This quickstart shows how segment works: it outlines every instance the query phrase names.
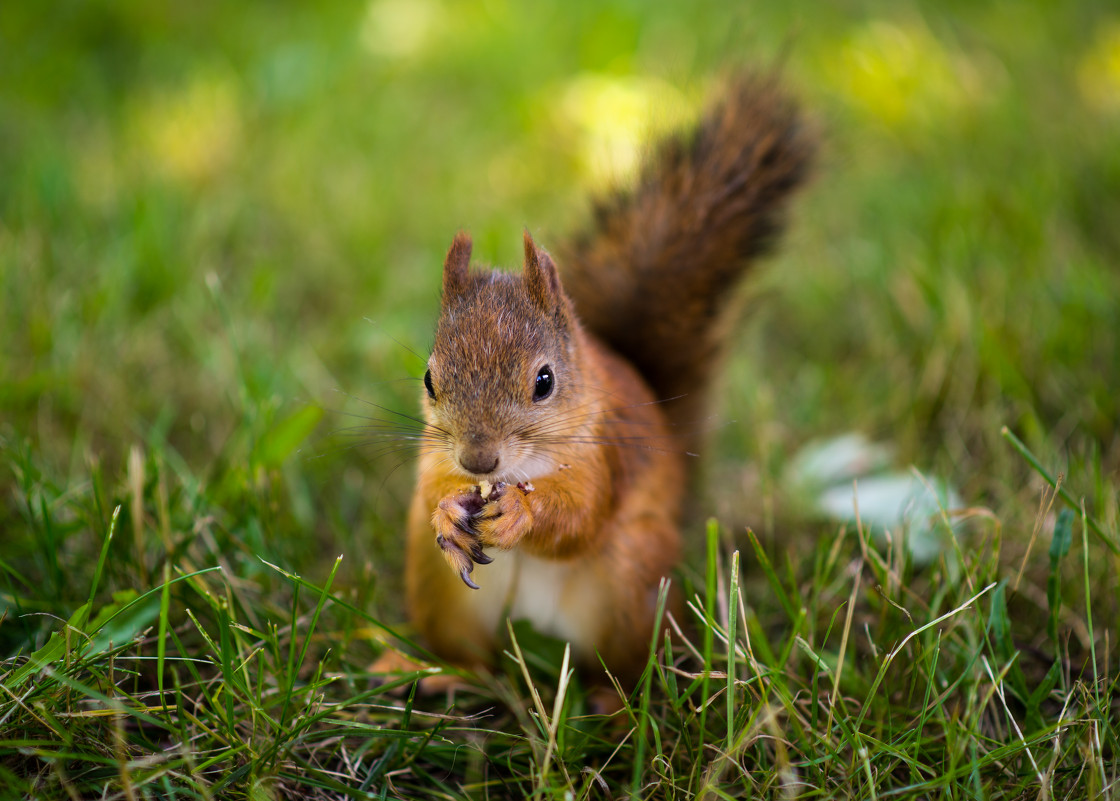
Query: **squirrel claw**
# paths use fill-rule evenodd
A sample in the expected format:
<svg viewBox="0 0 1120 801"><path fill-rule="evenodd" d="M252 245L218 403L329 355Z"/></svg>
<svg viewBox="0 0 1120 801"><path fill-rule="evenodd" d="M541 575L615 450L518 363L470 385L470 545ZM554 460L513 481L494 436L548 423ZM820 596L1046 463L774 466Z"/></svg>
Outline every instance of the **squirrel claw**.
<svg viewBox="0 0 1120 801"><path fill-rule="evenodd" d="M467 587L477 590L481 588L470 578L471 567L464 567L460 573L460 577Z"/></svg>
<svg viewBox="0 0 1120 801"><path fill-rule="evenodd" d="M470 555L473 561L478 564L485 565L489 564L493 562L493 558L484 552L480 544L476 543L472 546Z"/></svg>

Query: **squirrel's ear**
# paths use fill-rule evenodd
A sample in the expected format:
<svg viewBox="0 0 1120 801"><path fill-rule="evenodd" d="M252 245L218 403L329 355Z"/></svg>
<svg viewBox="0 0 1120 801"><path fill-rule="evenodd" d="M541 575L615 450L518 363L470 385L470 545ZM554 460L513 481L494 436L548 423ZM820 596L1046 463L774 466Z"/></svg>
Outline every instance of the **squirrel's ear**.
<svg viewBox="0 0 1120 801"><path fill-rule="evenodd" d="M461 231L456 234L445 258L442 287L443 296L445 300L453 295L461 293L465 286L467 281L472 245L471 237L465 231Z"/></svg>
<svg viewBox="0 0 1120 801"><path fill-rule="evenodd" d="M548 253L536 246L527 229L524 235L525 258L524 269L524 278L531 298L546 310L553 310L561 303L563 297L558 270Z"/></svg>

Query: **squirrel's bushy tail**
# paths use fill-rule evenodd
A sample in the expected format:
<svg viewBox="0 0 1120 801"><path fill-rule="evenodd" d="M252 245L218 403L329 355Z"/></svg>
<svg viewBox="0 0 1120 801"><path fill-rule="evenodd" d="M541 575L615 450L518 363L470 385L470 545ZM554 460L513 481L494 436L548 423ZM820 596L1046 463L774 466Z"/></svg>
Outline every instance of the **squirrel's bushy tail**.
<svg viewBox="0 0 1120 801"><path fill-rule="evenodd" d="M618 192L595 205L592 230L571 243L564 255L564 282L584 326L635 365L659 397L666 400L665 411L685 447L693 447L701 427L708 384L720 358L727 322L723 313L737 283L753 259L767 250L782 228L788 196L805 180L815 149L815 139L792 100L781 89L774 75L741 75L733 79L692 131L663 140L653 149L632 189Z"/></svg>

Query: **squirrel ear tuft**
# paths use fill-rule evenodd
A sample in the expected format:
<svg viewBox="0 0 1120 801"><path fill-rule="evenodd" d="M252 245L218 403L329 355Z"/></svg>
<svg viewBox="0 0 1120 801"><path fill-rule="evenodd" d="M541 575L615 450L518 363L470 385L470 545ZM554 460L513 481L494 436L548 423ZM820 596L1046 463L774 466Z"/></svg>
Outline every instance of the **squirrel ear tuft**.
<svg viewBox="0 0 1120 801"><path fill-rule="evenodd" d="M554 310L562 301L562 290L558 270L548 253L536 246L527 229L524 235L525 258L524 269L524 278L531 298L545 310Z"/></svg>
<svg viewBox="0 0 1120 801"><path fill-rule="evenodd" d="M466 285L472 248L472 241L470 235L464 231L460 231L455 236L445 258L442 287L443 297L445 299L462 292Z"/></svg>

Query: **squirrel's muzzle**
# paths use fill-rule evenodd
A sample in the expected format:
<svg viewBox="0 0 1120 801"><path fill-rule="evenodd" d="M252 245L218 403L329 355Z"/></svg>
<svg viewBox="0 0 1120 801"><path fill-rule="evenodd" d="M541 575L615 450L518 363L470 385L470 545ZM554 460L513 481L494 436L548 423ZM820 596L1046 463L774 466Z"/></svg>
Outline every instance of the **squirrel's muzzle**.
<svg viewBox="0 0 1120 801"><path fill-rule="evenodd" d="M472 443L463 445L459 450L457 460L462 469L472 474L481 476L492 474L497 470L500 460L498 450L488 443Z"/></svg>

